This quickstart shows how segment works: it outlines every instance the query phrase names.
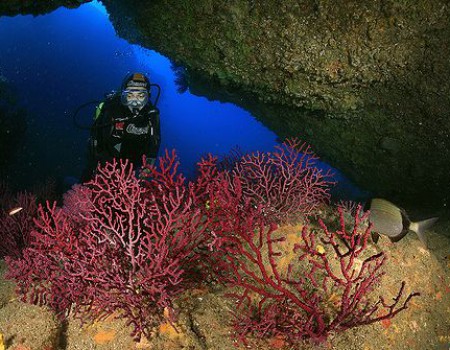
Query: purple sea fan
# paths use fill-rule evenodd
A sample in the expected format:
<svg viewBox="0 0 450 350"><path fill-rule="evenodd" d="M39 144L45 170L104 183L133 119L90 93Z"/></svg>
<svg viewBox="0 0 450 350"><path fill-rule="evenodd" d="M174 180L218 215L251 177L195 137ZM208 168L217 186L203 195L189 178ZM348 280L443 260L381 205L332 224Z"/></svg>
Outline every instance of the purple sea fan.
<svg viewBox="0 0 450 350"><path fill-rule="evenodd" d="M329 191L333 183L331 171L322 171L317 164L318 157L312 151L309 145L301 142L297 139L288 139L282 145L276 146L275 152L258 152L242 156L235 164L230 176L239 179L244 198L250 198L254 204L263 207L265 216L270 220L278 222L283 222L295 220L300 216L306 217L316 212L320 205L329 201L330 196Z"/></svg>
<svg viewBox="0 0 450 350"><path fill-rule="evenodd" d="M153 175L170 186L142 186L142 181L135 176L132 164L127 161L114 162L98 167L96 176L85 185L75 187L65 198L65 205L61 208L49 204L45 207L41 206L30 246L25 249L23 259L8 259L9 271L8 277L16 280L19 292L26 301L41 305L47 305L61 315L72 309L81 320L107 316L116 312L134 328L133 334L137 337L143 334L149 337L151 329L162 321L164 308L170 308L174 297L196 283L194 270L199 259L196 249L203 239L206 226L201 213L193 204L193 189L175 180L177 173L168 168L174 163L162 162L160 171L153 169Z"/></svg>
<svg viewBox="0 0 450 350"><path fill-rule="evenodd" d="M245 343L249 334L259 337L281 337L291 344L310 338L314 341L323 341L332 332L340 332L350 328L369 324L391 318L407 308L409 302L418 292L402 298L405 286L403 281L398 292L391 302L387 302L383 296L376 297L376 288L383 275L382 267L386 260L385 253L370 255L367 251L367 242L372 228L364 224L368 212L360 216L360 206L354 216L354 222L350 230L345 224L343 214L340 208L340 227L334 231L329 230L323 222L319 220L319 230L304 226L294 250L296 257L284 270L278 264L281 253L280 248L285 238L276 235L274 226L267 227L262 221L250 232L236 232L230 239L233 243L233 256L229 255L223 269L227 268L233 272L223 276L225 282L237 288L238 292L232 295L238 302L235 326L236 336ZM222 247L226 247L226 236L222 241Z"/></svg>
<svg viewBox="0 0 450 350"><path fill-rule="evenodd" d="M32 194L25 192L17 193L15 196L7 194L7 191L3 191L5 195L0 204L0 258L3 258L7 256L20 257L24 248L29 244L30 234L34 226L34 219L37 213L37 208L36 197Z"/></svg>

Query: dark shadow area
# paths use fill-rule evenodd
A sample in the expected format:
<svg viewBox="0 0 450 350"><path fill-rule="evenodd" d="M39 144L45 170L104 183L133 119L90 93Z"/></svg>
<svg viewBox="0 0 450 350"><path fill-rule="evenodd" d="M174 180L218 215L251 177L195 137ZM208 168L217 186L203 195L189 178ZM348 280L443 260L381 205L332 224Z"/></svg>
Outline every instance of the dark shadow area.
<svg viewBox="0 0 450 350"><path fill-rule="evenodd" d="M448 4L440 0L400 3L393 1L378 3L360 3L345 1L339 7L311 1L301 3L287 2L278 7L270 3L240 1L230 4L159 2L142 5L136 0L105 0L105 4L118 34L126 39L165 54L189 69L189 91L209 98L230 101L248 110L281 138L295 136L309 141L324 160L347 175L361 187L407 206L446 211L450 198L450 122L448 117L450 109L449 56L450 33ZM123 12L127 14L127 21L122 18ZM128 34L139 32L139 36Z"/></svg>
<svg viewBox="0 0 450 350"><path fill-rule="evenodd" d="M5 16L28 15L30 14L36 16L45 14L53 11L58 8L63 6L67 8L76 8L85 3L93 1L91 0L60 0L42 1L22 0L18 1L14 0L10 0L6 1L2 1L0 4L0 16Z"/></svg>
<svg viewBox="0 0 450 350"><path fill-rule="evenodd" d="M219 4L167 1L142 2L135 0L104 0L104 4L117 34L130 42L157 50L172 60L179 92L189 91L200 96L236 104L249 111L281 139L294 136L311 143L321 158L345 174L360 187L409 207L425 207L431 210L446 210L450 199L450 124L448 116L450 109L449 61L450 45L449 7L443 0L421 1L413 4L390 1L380 3L357 3L345 0L339 8L310 0L301 4L288 2L279 7L269 3L239 1L233 4Z"/></svg>

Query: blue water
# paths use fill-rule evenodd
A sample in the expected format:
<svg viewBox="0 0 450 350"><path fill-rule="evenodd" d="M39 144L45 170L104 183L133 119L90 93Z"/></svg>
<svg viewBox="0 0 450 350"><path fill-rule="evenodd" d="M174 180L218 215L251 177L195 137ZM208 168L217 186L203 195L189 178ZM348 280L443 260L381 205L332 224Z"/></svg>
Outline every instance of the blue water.
<svg viewBox="0 0 450 350"><path fill-rule="evenodd" d="M272 150L276 143L276 135L259 122L248 112L232 104L210 101L187 92L180 94L177 90L176 77L167 58L154 51L130 44L117 36L105 10L100 3L95 2L82 5L76 9L61 8L49 14L37 16L0 17L0 72L17 91L20 102L29 112L27 117L28 127L23 147L18 150L16 159L10 167L10 178L20 185L26 186L43 180L50 176L57 179L69 176L79 177L85 165L86 142L90 132L74 127L71 116L78 106L90 101L101 100L105 94L119 87L124 76L131 71L138 71L147 74L151 81L160 85L162 92L158 106L161 113L162 140L161 151L176 148L181 162L181 170L189 176L193 174L194 165L202 155L210 152L217 155L226 154L237 146L244 152L257 150L264 151ZM91 109L83 108L78 115L78 123L88 125L92 122L93 104Z"/></svg>

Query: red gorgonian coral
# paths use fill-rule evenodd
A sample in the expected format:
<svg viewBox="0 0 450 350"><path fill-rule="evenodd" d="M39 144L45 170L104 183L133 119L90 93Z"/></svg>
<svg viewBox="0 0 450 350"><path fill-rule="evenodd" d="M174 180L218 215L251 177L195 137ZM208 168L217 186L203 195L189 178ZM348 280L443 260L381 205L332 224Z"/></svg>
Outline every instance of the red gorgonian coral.
<svg viewBox="0 0 450 350"><path fill-rule="evenodd" d="M201 250L197 250L202 244L206 227L201 211L193 206L192 189L175 180L176 173L168 169L175 163L164 157L161 170L152 169L154 178L164 178L164 182L172 185L151 187L149 192L135 175L132 165L128 161L113 162L100 167L94 179L82 186L77 186L65 197L65 205L60 208L55 205L40 206L35 230L31 234L32 238L21 259L8 258L9 271L8 277L16 280L20 292L25 300L38 304L46 304L62 315L72 308L76 315L82 319L106 316L115 312L127 319L134 329L133 334L149 336L151 328L161 322L164 308L171 308L173 298L196 282L196 263L200 258Z"/></svg>
<svg viewBox="0 0 450 350"><path fill-rule="evenodd" d="M317 213L320 206L329 202L331 186L334 184L330 170L324 171L319 167L318 158L312 151L309 145L296 139L288 139L280 145L275 146L275 152L256 152L248 154L233 153L231 157L225 159L226 166L216 158L210 155L202 160L199 164L199 175L197 181L202 182L204 189L220 182L228 182L230 194L243 200L261 208L267 221L281 223L298 220Z"/></svg>
<svg viewBox="0 0 450 350"><path fill-rule="evenodd" d="M402 284L397 294L389 304L383 297L374 297L374 291L383 274L382 267L386 259L385 253L367 254L367 243L371 230L371 226L363 227L368 214L361 215L358 207L351 230L344 221L344 215L340 209L340 228L335 231L329 230L323 221L319 220L320 229L315 229L305 226L299 236L299 240L292 252L296 256L285 269L279 265L281 254L280 248L287 237L276 235L276 226L266 224L257 209L248 212L246 220L235 226L232 234L221 233L214 248L222 252L224 258L216 262L219 279L228 285L236 287L238 292L232 295L237 301L235 330L238 338L245 343L247 336L251 334L260 337L281 337L291 344L307 338L317 341L322 341L333 331L339 332L353 327L370 324L385 319L394 317L397 313L407 308L410 299L419 293L411 294L401 301L405 285Z"/></svg>
<svg viewBox="0 0 450 350"><path fill-rule="evenodd" d="M30 234L34 226L33 219L37 212L37 207L36 198L33 194L25 192L20 192L15 195L9 194L7 188L2 186L0 189L1 202L0 203L0 259L7 256L20 257L23 249L28 245L30 238Z"/></svg>
<svg viewBox="0 0 450 350"><path fill-rule="evenodd" d="M243 197L251 199L253 204L264 207L264 213L269 220L277 222L286 222L298 219L299 216L306 217L315 213L320 205L329 201L330 196L329 192L332 184L332 173L321 169L317 163L319 159L312 151L310 146L297 139L288 139L283 144L275 146L275 152L257 152L245 155L235 162L231 172L231 179L239 179Z"/></svg>
<svg viewBox="0 0 450 350"><path fill-rule="evenodd" d="M150 330L162 320L163 309L172 307L173 299L185 290L202 281L208 272L226 285L237 288L234 298L238 301L235 328L238 338L244 341L249 334L260 336L281 336L291 343L307 338L323 340L329 333L390 318L406 308L413 293L401 303L404 283L392 303L386 303L383 298L373 299L374 287L381 277L385 257L383 253L367 256L367 240L371 229L362 225L367 214L356 212L351 230L347 226L340 211L340 228L333 232L319 219L319 230L306 225L299 236L300 240L291 253L297 257L283 270L278 259L281 255L279 249L286 238L277 234L278 224L315 214L319 206L328 200L332 174L320 170L309 147L296 140L288 140L272 153L255 153L234 159L229 168L218 166L216 157L209 155L198 163L198 178L189 182L178 171L177 154L167 152L160 158L158 167L145 161L138 177L128 161L115 161L98 167L96 176L88 183L76 186L65 195L63 207L52 205L40 206L27 246L19 257L7 257L8 277L15 279L23 299L41 305L46 304L62 315L71 310L81 319L101 317L114 313L127 319L135 335L150 335Z"/></svg>

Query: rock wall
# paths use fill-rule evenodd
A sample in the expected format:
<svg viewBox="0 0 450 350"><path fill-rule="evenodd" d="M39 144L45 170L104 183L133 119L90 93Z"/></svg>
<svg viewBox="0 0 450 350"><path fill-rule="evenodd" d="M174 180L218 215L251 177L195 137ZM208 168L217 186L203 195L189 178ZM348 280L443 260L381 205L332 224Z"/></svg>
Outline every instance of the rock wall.
<svg viewBox="0 0 450 350"><path fill-rule="evenodd" d="M44 1L22 0L19 1L15 0L5 0L0 3L0 16L7 15L5 16L28 15L39 15L51 12L62 6L69 8L74 8L79 6L83 3L89 2L93 0L56 0Z"/></svg>
<svg viewBox="0 0 450 350"><path fill-rule="evenodd" d="M283 2L238 0L219 2L211 0L157 1L146 3L135 0L106 0L105 4L119 34L129 40L163 53L178 63L185 65L192 76L215 82L222 99L230 100L247 108L281 137L296 136L309 141L323 158L347 174L360 185L379 195L403 202L431 202L445 209L450 191L450 59L450 8L447 0L398 1L390 0L365 2L345 0L341 2L313 0L306 1L288 0Z"/></svg>
<svg viewBox="0 0 450 350"><path fill-rule="evenodd" d="M186 67L190 90L211 97L233 102L246 108L281 137L297 136L311 143L322 158L345 173L360 186L371 191L374 195L387 197L405 204L429 202L445 210L450 194L450 8L447 0L419 0L415 1L379 0L364 2L353 0L301 0L270 1L258 0L233 0L222 2L211 0L155 0L147 2L135 0L103 0L118 34L126 39L165 54L175 62ZM41 3L8 1L0 3L0 14L43 13L59 6L76 6L84 0Z"/></svg>

